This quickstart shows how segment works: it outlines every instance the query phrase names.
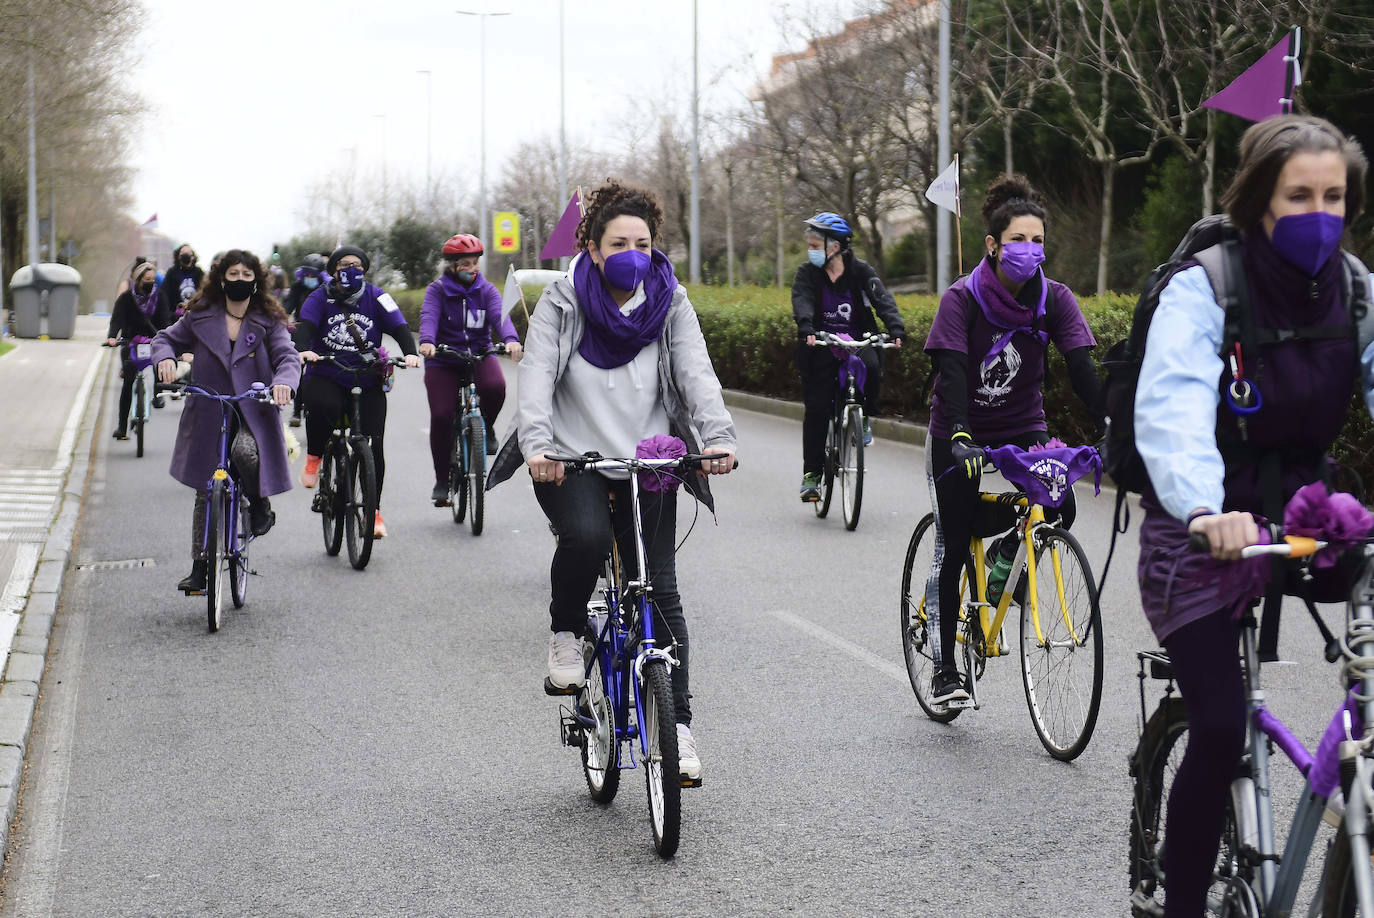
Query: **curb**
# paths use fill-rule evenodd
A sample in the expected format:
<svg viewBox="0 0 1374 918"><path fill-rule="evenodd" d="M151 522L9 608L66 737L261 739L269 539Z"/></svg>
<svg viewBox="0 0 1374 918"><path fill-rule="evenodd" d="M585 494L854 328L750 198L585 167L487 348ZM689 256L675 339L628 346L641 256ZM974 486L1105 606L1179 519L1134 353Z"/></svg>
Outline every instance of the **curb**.
<svg viewBox="0 0 1374 918"><path fill-rule="evenodd" d="M724 398L726 405L799 421L803 419L804 409L803 403L749 393L741 390L724 389ZM885 439L924 447L927 435L926 425L877 417L869 419L874 434Z"/></svg>
<svg viewBox="0 0 1374 918"><path fill-rule="evenodd" d="M104 353L86 391L87 401L77 432L58 511L43 546L0 683L0 807L4 820L3 853L9 850L10 831L15 816L25 760L54 620L70 559L91 466L91 455L96 423L101 414L101 400L88 397L109 371ZM59 464L69 457L58 456Z"/></svg>

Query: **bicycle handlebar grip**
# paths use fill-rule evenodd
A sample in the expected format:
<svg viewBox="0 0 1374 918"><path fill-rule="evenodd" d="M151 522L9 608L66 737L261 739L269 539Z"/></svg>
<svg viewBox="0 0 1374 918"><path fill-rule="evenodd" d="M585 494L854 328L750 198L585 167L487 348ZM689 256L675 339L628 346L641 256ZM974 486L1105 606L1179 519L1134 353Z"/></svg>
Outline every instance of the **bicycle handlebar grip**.
<svg viewBox="0 0 1374 918"><path fill-rule="evenodd" d="M1189 551L1197 553L1210 553L1211 549L1210 542L1206 534L1198 532L1191 532L1188 538L1188 547Z"/></svg>

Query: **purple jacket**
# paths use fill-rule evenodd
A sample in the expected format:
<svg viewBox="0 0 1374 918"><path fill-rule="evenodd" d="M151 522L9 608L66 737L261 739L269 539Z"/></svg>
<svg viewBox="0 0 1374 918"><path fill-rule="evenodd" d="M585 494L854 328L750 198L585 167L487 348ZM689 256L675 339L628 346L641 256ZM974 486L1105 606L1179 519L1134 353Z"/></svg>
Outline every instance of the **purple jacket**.
<svg viewBox="0 0 1374 918"><path fill-rule="evenodd" d="M152 344L152 358L156 363L188 352L193 355L192 383L204 389L225 394L244 392L255 382L298 388L300 377L300 361L286 326L254 309L244 319L237 341L231 346L227 332L224 307L217 303L188 313L157 335ZM170 468L171 477L192 488L203 489L217 464L221 410L219 402L189 395L183 408ZM260 456L259 489L264 497L290 490L291 476L278 407L246 400L237 405L257 443Z"/></svg>
<svg viewBox="0 0 1374 918"><path fill-rule="evenodd" d="M452 278L442 277L427 286L421 310L419 340L421 344L442 344L461 349L489 344L496 341L514 342L519 340L513 328L502 316L502 298L496 287L483 277L479 277L471 287L464 287ZM441 355L429 359L439 363L454 362Z"/></svg>

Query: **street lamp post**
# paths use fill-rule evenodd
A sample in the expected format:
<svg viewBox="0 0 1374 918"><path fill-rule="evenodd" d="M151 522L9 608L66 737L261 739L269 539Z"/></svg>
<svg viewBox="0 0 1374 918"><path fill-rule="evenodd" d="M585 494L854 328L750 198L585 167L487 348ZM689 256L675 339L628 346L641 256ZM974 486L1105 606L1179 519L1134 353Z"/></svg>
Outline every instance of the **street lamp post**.
<svg viewBox="0 0 1374 918"><path fill-rule="evenodd" d="M689 276L692 284L701 283L700 199L700 165L698 101L698 16L697 1L693 0L692 11L692 46L693 50L691 115L692 119L692 166L690 190L690 210Z"/></svg>
<svg viewBox="0 0 1374 918"><path fill-rule="evenodd" d="M433 193L432 182L432 71L427 69L416 70L417 74L425 75L426 81L426 195L432 209L432 197Z"/></svg>
<svg viewBox="0 0 1374 918"><path fill-rule="evenodd" d="M478 16L481 24L480 33L480 122L479 133L480 155L480 220L478 238L488 236L488 213L486 169L485 118L486 107L485 76L485 24L488 17L511 15L507 12L481 12L465 10L455 10L459 15ZM485 254L481 259L485 269Z"/></svg>

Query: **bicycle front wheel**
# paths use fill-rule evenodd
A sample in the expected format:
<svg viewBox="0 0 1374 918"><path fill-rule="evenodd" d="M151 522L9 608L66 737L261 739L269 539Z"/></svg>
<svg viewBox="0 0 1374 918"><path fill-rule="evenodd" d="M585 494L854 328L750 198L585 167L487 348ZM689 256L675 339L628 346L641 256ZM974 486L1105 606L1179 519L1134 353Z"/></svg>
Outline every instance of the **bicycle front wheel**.
<svg viewBox="0 0 1374 918"><path fill-rule="evenodd" d="M454 424L452 452L449 481L449 500L454 524L462 524L466 515L468 491L467 465L466 458L467 444L465 438L460 414Z"/></svg>
<svg viewBox="0 0 1374 918"><path fill-rule="evenodd" d="M370 446L364 439L351 444L349 451L349 492L346 509L346 538L350 563L355 570L363 570L369 562L375 535L375 519L377 508L375 465Z"/></svg>
<svg viewBox="0 0 1374 918"><path fill-rule="evenodd" d="M864 436L862 408L857 405L850 405L846 410L840 439L839 460L839 471L842 509L846 530L854 531L858 525L862 499L864 471Z"/></svg>
<svg viewBox="0 0 1374 918"><path fill-rule="evenodd" d="M1321 918L1352 918L1360 914L1354 874L1355 862L1343 826L1329 842L1324 870L1324 882Z"/></svg>
<svg viewBox="0 0 1374 918"><path fill-rule="evenodd" d="M467 473L466 478L471 500L471 509L470 523L472 534L476 536L482 533L484 522L484 500L486 453L486 432L484 423L480 416L467 419Z"/></svg>
<svg viewBox="0 0 1374 918"><path fill-rule="evenodd" d="M832 418L828 426L828 430L820 488L820 500L814 504L816 516L824 519L828 514L834 492L836 472L839 461L839 420Z"/></svg>
<svg viewBox="0 0 1374 918"><path fill-rule="evenodd" d="M221 628L226 572L225 515L225 487L223 481L215 481L207 501L207 534L206 555L207 573L206 590L208 630L213 633Z"/></svg>
<svg viewBox="0 0 1374 918"><path fill-rule="evenodd" d="M655 659L643 664L640 694L643 718L640 728L645 750L644 767L655 850L663 858L673 857L679 845L681 813L681 780L679 772L675 709L669 672L665 663Z"/></svg>
<svg viewBox="0 0 1374 918"><path fill-rule="evenodd" d="M239 528L233 540L229 544L232 550L228 557L228 570L232 602L236 609L241 609L245 605L246 599L248 568L248 545L251 534L251 524L247 504L239 497L240 509L236 516ZM236 525L232 522L227 523L229 527ZM226 536L230 532L226 528Z"/></svg>
<svg viewBox="0 0 1374 918"><path fill-rule="evenodd" d="M326 554L332 557L338 555L342 547L345 525L345 501L349 490L346 451L341 444L336 447L327 448L323 456L317 484L319 491L317 499L321 515Z"/></svg>
<svg viewBox="0 0 1374 918"><path fill-rule="evenodd" d="M926 598L927 580L934 567L935 519L932 512L921 519L913 532L907 550L902 576L900 621L904 654L909 679L918 704L928 717L940 723L948 723L959 715L963 708L952 708L932 702L932 682L937 662L933 630L935 624L927 614ZM968 595L969 587L967 575L961 578L959 603L961 609Z"/></svg>
<svg viewBox="0 0 1374 918"><path fill-rule="evenodd" d="M1076 539L1066 531L1050 528L1036 533L1036 602L1030 603L1029 590L1022 600L1020 623L1020 651L1024 689L1032 723L1045 749L1055 758L1066 762L1079 756L1091 738L1099 712L1102 690L1104 655L1098 596L1085 554Z"/></svg>
<svg viewBox="0 0 1374 918"><path fill-rule="evenodd" d="M145 384L142 371L139 371L134 387L134 401L132 425L134 432L136 444L136 457L143 457L145 450L145 425L149 410Z"/></svg>
<svg viewBox="0 0 1374 918"><path fill-rule="evenodd" d="M617 794L621 770L618 758L619 744L617 740L615 711L608 692L616 673L608 667L610 653L608 648L602 646L595 649L591 667L579 697L579 708L581 715L592 720L592 725L584 727L582 733L581 755L585 779L592 799L601 804L609 804Z"/></svg>

